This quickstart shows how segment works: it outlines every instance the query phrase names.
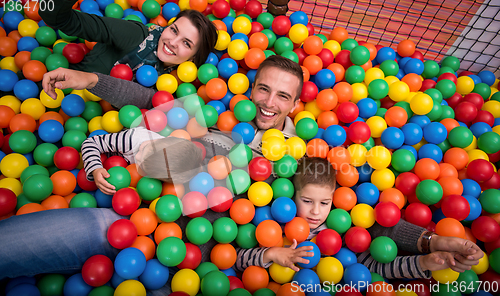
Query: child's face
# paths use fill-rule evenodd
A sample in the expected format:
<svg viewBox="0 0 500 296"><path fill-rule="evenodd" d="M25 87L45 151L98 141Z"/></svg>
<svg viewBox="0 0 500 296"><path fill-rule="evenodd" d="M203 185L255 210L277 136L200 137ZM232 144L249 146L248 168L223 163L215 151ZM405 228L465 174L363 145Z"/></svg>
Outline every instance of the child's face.
<svg viewBox="0 0 500 296"><path fill-rule="evenodd" d="M315 229L323 223L325 222L331 210L331 207L333 195L333 189L331 188L314 184L309 184L296 193L295 201L297 209L297 216L305 219L308 223L311 229Z"/></svg>

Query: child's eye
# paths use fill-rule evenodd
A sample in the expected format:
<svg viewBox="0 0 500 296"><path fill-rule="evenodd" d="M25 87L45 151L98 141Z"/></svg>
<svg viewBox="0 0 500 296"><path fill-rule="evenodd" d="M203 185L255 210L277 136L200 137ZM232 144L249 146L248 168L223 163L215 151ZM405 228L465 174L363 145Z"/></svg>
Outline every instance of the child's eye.
<svg viewBox="0 0 500 296"><path fill-rule="evenodd" d="M326 206L330 204L329 202L322 202L321 204Z"/></svg>
<svg viewBox="0 0 500 296"><path fill-rule="evenodd" d="M301 200L305 203L310 203L313 201L307 200Z"/></svg>

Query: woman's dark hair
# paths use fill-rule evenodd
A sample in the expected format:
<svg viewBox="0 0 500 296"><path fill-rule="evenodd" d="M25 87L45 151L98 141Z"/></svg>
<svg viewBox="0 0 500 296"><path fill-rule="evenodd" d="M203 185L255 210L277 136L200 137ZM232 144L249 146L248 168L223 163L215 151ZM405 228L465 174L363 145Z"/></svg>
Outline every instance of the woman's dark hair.
<svg viewBox="0 0 500 296"><path fill-rule="evenodd" d="M174 22L182 17L185 17L190 20L192 24L196 27L199 33L199 40L200 44L197 53L193 56L193 61L198 68L205 63L207 59L209 54L214 48L218 39L217 30L215 26L205 15L198 11L194 10L184 10L178 14Z"/></svg>

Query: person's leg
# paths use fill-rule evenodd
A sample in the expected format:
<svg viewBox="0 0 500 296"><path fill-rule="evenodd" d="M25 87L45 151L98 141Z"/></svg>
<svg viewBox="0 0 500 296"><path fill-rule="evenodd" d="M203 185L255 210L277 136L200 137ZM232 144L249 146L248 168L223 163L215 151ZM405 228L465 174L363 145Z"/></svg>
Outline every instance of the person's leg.
<svg viewBox="0 0 500 296"><path fill-rule="evenodd" d="M93 255L102 254L114 259L119 250L115 249L108 243L106 235L108 227L115 221L124 217L115 213L112 209L98 208L74 208L66 209L50 210L16 216L0 221L0 279L8 277L29 276L44 273L72 273L80 271L85 261Z"/></svg>

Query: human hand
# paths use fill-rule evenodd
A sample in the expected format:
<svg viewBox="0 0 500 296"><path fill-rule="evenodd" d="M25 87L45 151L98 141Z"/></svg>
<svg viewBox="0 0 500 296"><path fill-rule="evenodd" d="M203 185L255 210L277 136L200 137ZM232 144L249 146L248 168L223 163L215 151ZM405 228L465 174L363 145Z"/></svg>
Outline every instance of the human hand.
<svg viewBox="0 0 500 296"><path fill-rule="evenodd" d="M425 271L428 270L433 271L442 270L447 268L451 268L453 270L457 272L463 272L466 270L470 270L471 266L463 264L455 260L452 253L443 251L436 251L419 258L421 268Z"/></svg>
<svg viewBox="0 0 500 296"><path fill-rule="evenodd" d="M55 88L63 89L70 88L80 90L85 89L89 89L93 87L97 84L98 80L98 76L96 74L79 71L63 68L58 68L58 69L45 73L43 77L42 84L44 90L49 96L55 100L57 97L55 90Z"/></svg>
<svg viewBox="0 0 500 296"><path fill-rule="evenodd" d="M292 245L288 248L280 247L276 247L268 249L264 254L264 262L266 263L271 261L285 267L288 267L297 272L300 271L298 267L293 264L295 263L301 263L308 264L309 260L302 258L305 257L311 257L314 255L313 252L308 252L313 250L313 246L307 246L301 247L297 249L297 242L294 238Z"/></svg>
<svg viewBox="0 0 500 296"><path fill-rule="evenodd" d="M111 177L110 176L106 169L102 168L98 168L93 171L92 174L97 187L105 194L109 195L113 195L116 191L115 192L115 187L108 182L105 178Z"/></svg>
<svg viewBox="0 0 500 296"><path fill-rule="evenodd" d="M470 270L470 267L479 263L479 259L483 257L484 255L483 251L475 244L468 240L456 237L449 237L437 235L433 235L430 244L430 252L439 251L444 251L451 252L456 261L462 265L468 266Z"/></svg>

